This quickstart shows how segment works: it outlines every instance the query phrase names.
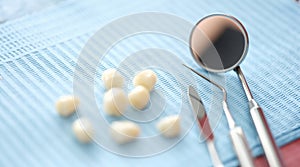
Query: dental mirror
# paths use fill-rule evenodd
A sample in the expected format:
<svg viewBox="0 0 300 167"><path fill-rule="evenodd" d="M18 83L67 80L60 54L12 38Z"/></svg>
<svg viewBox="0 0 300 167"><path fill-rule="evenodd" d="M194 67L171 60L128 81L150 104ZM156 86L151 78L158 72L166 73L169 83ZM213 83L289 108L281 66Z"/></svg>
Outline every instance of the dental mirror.
<svg viewBox="0 0 300 167"><path fill-rule="evenodd" d="M234 17L222 14L215 14L202 18L195 26L190 37L190 50L196 62L207 71L212 72L226 72L232 70L236 71L242 84L244 90L249 101L250 110L251 116L255 126L268 162L270 166L283 166L279 151L273 138L263 113L263 111L253 98L245 78L239 65L244 59L247 53L248 47L249 46L248 35L242 23Z"/></svg>
<svg viewBox="0 0 300 167"><path fill-rule="evenodd" d="M233 69L239 65L243 60L247 54L248 46L248 35L245 29L241 23L236 19L232 17L223 15L211 15L204 18L198 22L194 28L192 33L190 37L190 46L192 54L197 63L201 66L208 71L213 72L225 72ZM213 53L213 50L218 51Z"/></svg>

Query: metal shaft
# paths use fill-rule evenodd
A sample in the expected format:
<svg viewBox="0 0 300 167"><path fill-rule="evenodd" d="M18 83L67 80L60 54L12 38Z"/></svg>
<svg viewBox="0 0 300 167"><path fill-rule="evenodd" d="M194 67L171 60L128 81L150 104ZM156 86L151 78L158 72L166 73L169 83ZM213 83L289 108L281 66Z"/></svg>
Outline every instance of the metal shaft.
<svg viewBox="0 0 300 167"><path fill-rule="evenodd" d="M279 167L284 166L283 163L282 159L281 159L279 150L277 146L273 137L262 110L260 106L257 104L255 100L254 100L248 85L240 67L239 66L235 68L235 70L238 75L241 82L246 95L249 102L250 112L253 121L260 140L266 156L268 162L271 167Z"/></svg>
<svg viewBox="0 0 300 167"><path fill-rule="evenodd" d="M215 147L214 142L213 140L207 140L207 146L211 156L214 167L224 167L224 164L223 166L222 162L219 158L217 151Z"/></svg>
<svg viewBox="0 0 300 167"><path fill-rule="evenodd" d="M244 74L243 74L241 69L239 66L234 69L236 72L241 82L245 93L248 100L249 101L253 99L253 97L250 89L246 81Z"/></svg>
<svg viewBox="0 0 300 167"><path fill-rule="evenodd" d="M248 145L246 138L242 129L242 128L235 125L235 122L229 110L227 103L227 95L226 91L222 86L211 80L206 77L200 73L191 68L186 65L182 64L186 67L195 73L199 76L211 83L222 90L223 94L223 99L222 103L224 112L226 116L230 129L230 135L231 139L234 149L242 167L254 167L254 163L249 146Z"/></svg>
<svg viewBox="0 0 300 167"><path fill-rule="evenodd" d="M223 100L222 104L224 111L226 117L230 128L236 127L235 126L235 122L227 106L227 93L225 89L220 85L213 81L208 78L195 70L192 68L184 64L183 64L184 66L192 71L207 81L211 83L217 87L222 91L223 95Z"/></svg>

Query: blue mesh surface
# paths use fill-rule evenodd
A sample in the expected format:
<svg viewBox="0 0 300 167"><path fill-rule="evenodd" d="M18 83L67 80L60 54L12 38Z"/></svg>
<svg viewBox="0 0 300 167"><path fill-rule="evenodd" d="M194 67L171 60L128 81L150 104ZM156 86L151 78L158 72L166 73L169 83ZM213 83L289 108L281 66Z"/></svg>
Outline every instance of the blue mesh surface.
<svg viewBox="0 0 300 167"><path fill-rule="evenodd" d="M149 11L156 11L174 14L194 23L204 16L213 13L226 13L235 16L242 21L248 31L250 39L249 53L241 66L252 90L254 96L264 110L265 115L278 145L283 145L300 137L300 58L299 54L300 50L300 6L291 0L265 1L254 0L234 1L223 0L219 1L149 1L143 0L134 2L116 1L105 2L101 1L78 1L68 0L48 9L0 25L0 130L1 134L0 145L1 154L0 159L0 166L129 166L207 166L212 166L205 143L198 143L199 134L196 126L178 145L166 152L149 158L129 158L118 156L99 147L95 144L87 145L80 145L73 136L71 130L71 125L76 116L65 119L58 116L54 108L54 102L61 95L72 93L72 77L77 58L86 41L100 28L114 19L134 13ZM207 75L207 73L195 65L186 46L166 37L154 35L147 35L136 37L118 45L108 55L115 58L108 58L103 65L104 68L114 67L127 55L140 49L154 47L167 49L176 54L186 63ZM228 92L229 106L237 123L243 127L254 156L260 155L262 151L248 111L247 101L237 76L234 72L228 72L226 76L226 88ZM222 160L228 166L237 165L237 161L228 137L228 127L224 116L215 131L216 145ZM211 105L211 85L196 77L202 98L208 110ZM170 80L161 80L159 87L170 86ZM169 94L177 94L175 90Z"/></svg>

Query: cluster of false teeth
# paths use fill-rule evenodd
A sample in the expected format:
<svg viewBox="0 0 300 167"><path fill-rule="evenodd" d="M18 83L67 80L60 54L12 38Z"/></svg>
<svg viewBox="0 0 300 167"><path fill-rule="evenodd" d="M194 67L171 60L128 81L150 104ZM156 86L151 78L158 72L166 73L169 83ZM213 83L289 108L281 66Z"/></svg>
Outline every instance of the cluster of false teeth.
<svg viewBox="0 0 300 167"><path fill-rule="evenodd" d="M122 75L118 71L114 69L109 69L103 72L102 77L103 84L108 91L105 93L103 101L104 110L107 114L115 116L123 115L122 114L126 109L129 103L134 109L143 110L147 105L150 99L150 92L153 88L157 80L156 74L151 70L145 70L139 73L134 77L133 82L135 88L129 92L128 97L122 88L124 83L124 79Z"/></svg>
<svg viewBox="0 0 300 167"><path fill-rule="evenodd" d="M115 116L121 116L125 111L128 105L136 109L141 110L145 109L150 99L150 93L153 89L157 81L157 76L154 71L150 70L145 70L140 72L134 77L133 82L134 88L129 92L127 97L122 87L124 83L124 78L117 70L113 69L109 69L104 71L102 77L103 84L108 91L105 93L103 101L104 110L108 115ZM111 136L116 142L121 144L130 142L140 135L141 131L140 127L136 123L129 121L116 121L111 124ZM180 120L178 115L174 115L172 116L166 117L159 122L156 127L161 134L166 137L173 137L177 136L180 132Z"/></svg>
<svg viewBox="0 0 300 167"><path fill-rule="evenodd" d="M115 69L109 69L104 71L101 78L106 91L103 97L103 109L106 114L112 116L121 116L126 110L129 105L137 110L141 110L145 109L150 99L150 93L153 89L157 81L157 75L151 70L145 70L140 72L134 77L133 82L134 87L127 95L123 89L124 81L124 77ZM128 143L136 139L140 135L141 131L139 125L131 121L115 121L111 123L109 134L114 141L120 144ZM80 142L87 143L91 141L94 134L94 129L92 124L87 118L79 118L73 122L72 129L75 136ZM178 115L174 115L163 118L156 125L157 130L164 136L168 138L177 136L180 132L180 119ZM55 105L57 112L62 116L67 117L73 114L80 103L80 99L71 95L63 96L58 99Z"/></svg>

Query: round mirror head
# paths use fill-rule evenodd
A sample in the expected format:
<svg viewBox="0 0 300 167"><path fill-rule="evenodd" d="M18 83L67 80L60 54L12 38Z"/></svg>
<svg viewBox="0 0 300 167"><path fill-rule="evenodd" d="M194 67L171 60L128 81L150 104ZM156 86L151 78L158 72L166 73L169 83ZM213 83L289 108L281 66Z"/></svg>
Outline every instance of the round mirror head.
<svg viewBox="0 0 300 167"><path fill-rule="evenodd" d="M191 34L190 39L190 48L193 56L197 63L201 66L208 71L213 72L225 72L233 69L240 64L246 55L248 48L248 36L246 31L242 24L234 17L220 14L215 14L206 17L200 20L195 26Z"/></svg>

